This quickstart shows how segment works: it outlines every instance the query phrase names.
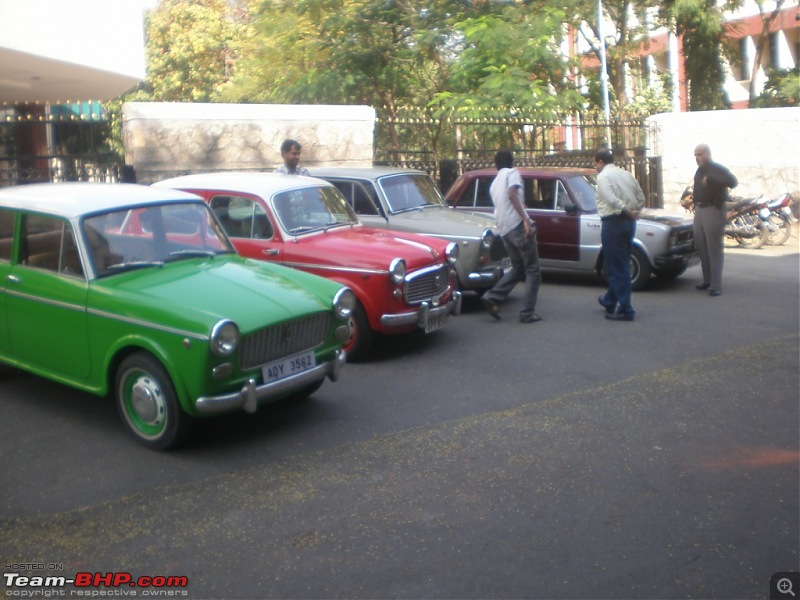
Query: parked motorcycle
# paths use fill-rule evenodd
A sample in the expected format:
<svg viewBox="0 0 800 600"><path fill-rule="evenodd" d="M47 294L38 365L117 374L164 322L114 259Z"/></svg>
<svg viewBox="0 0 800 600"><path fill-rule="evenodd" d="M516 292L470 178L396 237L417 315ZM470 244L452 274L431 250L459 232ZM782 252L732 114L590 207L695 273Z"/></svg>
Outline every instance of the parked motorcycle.
<svg viewBox="0 0 800 600"><path fill-rule="evenodd" d="M791 196L787 193L783 193L768 201L767 206L770 212L768 219L770 233L767 242L768 245L783 245L791 236L792 226L797 220L792 213L791 208Z"/></svg>
<svg viewBox="0 0 800 600"><path fill-rule="evenodd" d="M767 242L770 235L769 218L771 214L767 206L768 201L762 197L757 198L737 199L726 203L727 217L724 235L737 242L740 246L751 249L761 248ZM693 194L691 186L685 189L681 197L681 205L690 212L694 212Z"/></svg>

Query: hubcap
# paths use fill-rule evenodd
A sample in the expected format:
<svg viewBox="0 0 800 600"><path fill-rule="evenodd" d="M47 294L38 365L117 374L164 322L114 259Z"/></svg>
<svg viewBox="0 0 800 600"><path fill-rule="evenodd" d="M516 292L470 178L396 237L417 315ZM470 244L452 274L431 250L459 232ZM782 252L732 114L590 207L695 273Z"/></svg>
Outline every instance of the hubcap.
<svg viewBox="0 0 800 600"><path fill-rule="evenodd" d="M157 383L150 378L145 376L140 376L134 383L131 389L131 406L135 414L140 420L148 425L158 425L162 423L166 412L163 396Z"/></svg>

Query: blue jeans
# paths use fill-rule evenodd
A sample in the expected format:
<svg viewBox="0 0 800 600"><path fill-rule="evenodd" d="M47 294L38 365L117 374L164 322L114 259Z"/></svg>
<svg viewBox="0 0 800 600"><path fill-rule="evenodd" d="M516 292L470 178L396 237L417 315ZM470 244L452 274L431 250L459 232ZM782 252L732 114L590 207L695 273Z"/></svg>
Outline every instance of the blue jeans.
<svg viewBox="0 0 800 600"><path fill-rule="evenodd" d="M608 287L602 302L610 308L616 307L616 312L628 316L633 316L635 312L631 304L631 297L632 291L630 265L632 243L635 235L636 221L623 215L602 218L601 240L604 258L604 269Z"/></svg>
<svg viewBox="0 0 800 600"><path fill-rule="evenodd" d="M525 288L523 298L523 304L520 314L521 319L534 315L541 279L538 251L535 232L529 239L525 235L523 222L502 237L511 261L512 268L505 272L503 276L493 288L486 292L485 298L494 302L506 299L518 282L525 280Z"/></svg>

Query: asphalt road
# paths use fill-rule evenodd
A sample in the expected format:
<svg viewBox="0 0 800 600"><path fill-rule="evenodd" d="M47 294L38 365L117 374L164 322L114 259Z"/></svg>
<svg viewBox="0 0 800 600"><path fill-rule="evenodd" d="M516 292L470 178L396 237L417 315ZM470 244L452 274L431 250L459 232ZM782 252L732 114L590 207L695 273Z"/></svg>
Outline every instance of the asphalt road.
<svg viewBox="0 0 800 600"><path fill-rule="evenodd" d="M798 237L785 246L754 251L728 248L723 296L715 299L695 290L699 267L674 281L654 281L648 290L634 295L635 323L607 322L596 300L602 289L593 278L547 272L537 308L545 320L528 326L516 323L520 288L502 308L503 322L492 321L473 297L466 300L463 314L438 333L387 339L371 361L347 366L339 383L326 385L307 403L270 405L253 416L241 414L205 421L185 449L161 454L141 448L126 436L112 403L14 371L0 372L0 556L6 572L71 577L78 572L122 572L140 576L187 576L188 588L65 588L65 596L97 591L119 596L169 592L187 598L767 598L773 572L800 570L800 377L798 373L800 299ZM7 586L0 580L3 597L30 597L35 588ZM34 563L34 570L21 571L18 564Z"/></svg>

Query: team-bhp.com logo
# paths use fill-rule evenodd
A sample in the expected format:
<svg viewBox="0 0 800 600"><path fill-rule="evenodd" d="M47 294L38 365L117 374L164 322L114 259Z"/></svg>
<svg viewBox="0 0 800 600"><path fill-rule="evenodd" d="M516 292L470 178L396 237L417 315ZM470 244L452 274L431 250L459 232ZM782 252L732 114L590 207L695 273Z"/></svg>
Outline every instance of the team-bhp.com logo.
<svg viewBox="0 0 800 600"><path fill-rule="evenodd" d="M112 588L124 590L123 595L134 596L181 596L188 584L188 576L145 576L135 577L127 572L78 572L73 577L26 575L5 572L2 577L6 587L6 597L45 597L44 591L56 592L46 596L76 595L81 596L95 596L108 595L99 592L105 588ZM71 585L75 589L63 590Z"/></svg>

